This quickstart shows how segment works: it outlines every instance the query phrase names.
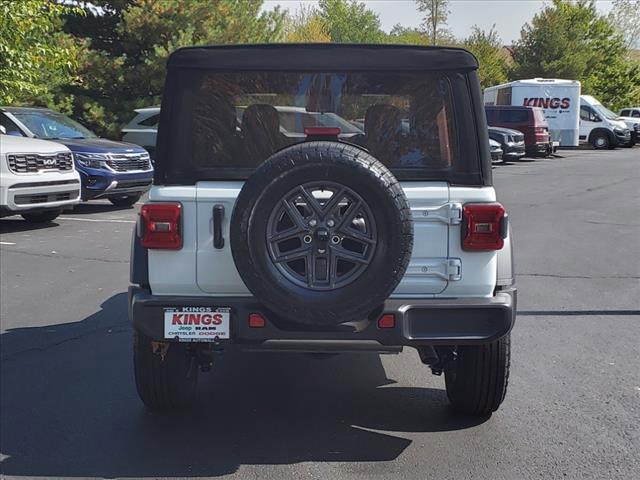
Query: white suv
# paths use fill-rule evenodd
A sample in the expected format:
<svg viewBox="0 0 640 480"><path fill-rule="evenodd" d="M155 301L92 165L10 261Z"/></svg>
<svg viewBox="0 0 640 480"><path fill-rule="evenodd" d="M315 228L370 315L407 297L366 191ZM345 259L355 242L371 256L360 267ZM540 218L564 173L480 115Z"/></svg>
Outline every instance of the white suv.
<svg viewBox="0 0 640 480"><path fill-rule="evenodd" d="M144 147L149 154L152 160L155 160L155 155L156 141L160 111L160 107L148 107L146 108L135 109L136 115L127 125L122 128L121 133L121 141L131 143Z"/></svg>
<svg viewBox="0 0 640 480"><path fill-rule="evenodd" d="M0 217L20 214L26 221L39 223L53 221L65 208L70 208L80 201L80 177L75 169L72 153L67 147L54 142L22 137L17 137L0 134Z"/></svg>
<svg viewBox="0 0 640 480"><path fill-rule="evenodd" d="M148 408L167 409L184 406L193 399L199 370L209 370L215 356L232 349L241 351L334 353L368 351L398 354L405 346L416 349L422 362L438 375L444 373L448 397L459 412L485 416L499 408L507 389L511 329L515 321L516 303L509 228L505 209L495 198L486 122L474 56L462 49L387 45L279 45L182 48L170 56L162 106L154 182L147 203L142 206L132 245L129 314L135 331L134 364L138 393ZM286 107L302 109L300 135L284 135L279 114ZM349 126L317 124L320 114L344 118ZM362 130L351 127L362 118Z"/></svg>

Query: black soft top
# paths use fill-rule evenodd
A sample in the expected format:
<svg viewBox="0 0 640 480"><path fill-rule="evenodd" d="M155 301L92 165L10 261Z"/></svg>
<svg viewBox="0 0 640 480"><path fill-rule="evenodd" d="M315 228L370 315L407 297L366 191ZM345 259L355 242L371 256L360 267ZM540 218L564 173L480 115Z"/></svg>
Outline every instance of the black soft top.
<svg viewBox="0 0 640 480"><path fill-rule="evenodd" d="M178 49L168 59L168 69L178 68L221 70L228 70L329 71L336 70L345 71L382 70L403 71L469 71L478 69L478 62L470 52L460 48L370 44L262 44L207 46L189 47Z"/></svg>

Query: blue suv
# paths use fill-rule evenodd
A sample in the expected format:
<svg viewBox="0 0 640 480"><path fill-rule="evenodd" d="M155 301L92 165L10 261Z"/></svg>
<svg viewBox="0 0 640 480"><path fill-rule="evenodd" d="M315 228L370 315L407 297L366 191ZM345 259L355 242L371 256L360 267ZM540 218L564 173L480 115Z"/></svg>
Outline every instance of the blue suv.
<svg viewBox="0 0 640 480"><path fill-rule="evenodd" d="M109 199L115 206L131 206L152 186L153 168L148 152L137 145L100 138L92 132L67 116L46 108L24 107L0 107L0 124L5 128L8 135L22 136L53 140L66 146L73 152L77 169L80 174L82 187L82 200L101 198Z"/></svg>

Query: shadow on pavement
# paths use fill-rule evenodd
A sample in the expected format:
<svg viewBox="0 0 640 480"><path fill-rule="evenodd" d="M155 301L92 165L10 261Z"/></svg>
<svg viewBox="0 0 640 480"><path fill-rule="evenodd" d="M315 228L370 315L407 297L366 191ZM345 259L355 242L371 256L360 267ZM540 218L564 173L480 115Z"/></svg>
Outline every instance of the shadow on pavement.
<svg viewBox="0 0 640 480"><path fill-rule="evenodd" d="M320 360L297 354L225 354L219 358L212 373L201 376L198 404L186 413L154 414L144 409L135 392L131 364L131 333L126 316L126 296L123 292L107 300L100 311L79 322L45 327L12 329L0 336L3 357L1 367L1 468L3 475L93 477L216 476L235 472L240 465L315 462L369 462L394 460L412 443L400 432L430 432L464 429L483 422L453 415L448 407L444 390L398 387L386 375L378 355L341 355Z"/></svg>
<svg viewBox="0 0 640 480"><path fill-rule="evenodd" d="M129 207L116 206L110 203L94 202L89 201L80 203L74 206L72 210L65 212L65 215L83 215L101 213L105 213L126 210L124 211L133 210L137 207L133 206Z"/></svg>
<svg viewBox="0 0 640 480"><path fill-rule="evenodd" d="M0 234L13 233L25 232L49 228L59 226L54 219L52 222L38 223L31 223L26 221L20 217L13 217L9 218L0 219Z"/></svg>

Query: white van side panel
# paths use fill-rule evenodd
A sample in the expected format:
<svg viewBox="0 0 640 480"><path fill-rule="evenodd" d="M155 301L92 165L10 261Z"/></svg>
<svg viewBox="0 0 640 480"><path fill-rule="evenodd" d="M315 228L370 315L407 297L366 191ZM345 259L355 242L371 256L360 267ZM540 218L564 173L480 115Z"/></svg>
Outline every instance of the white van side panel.
<svg viewBox="0 0 640 480"><path fill-rule="evenodd" d="M515 106L541 107L548 122L551 140L560 142L560 146L579 146L579 121L581 85L579 81L558 79L536 78L535 79L519 80L496 86L489 87L484 90L484 105L498 105L498 93L503 90L509 90L510 105Z"/></svg>

